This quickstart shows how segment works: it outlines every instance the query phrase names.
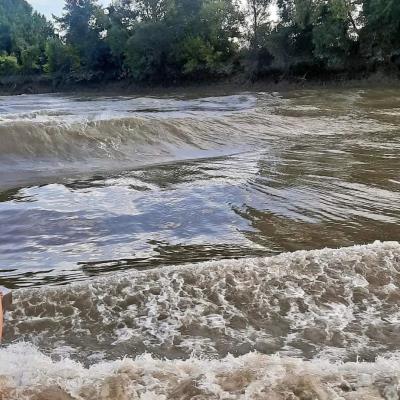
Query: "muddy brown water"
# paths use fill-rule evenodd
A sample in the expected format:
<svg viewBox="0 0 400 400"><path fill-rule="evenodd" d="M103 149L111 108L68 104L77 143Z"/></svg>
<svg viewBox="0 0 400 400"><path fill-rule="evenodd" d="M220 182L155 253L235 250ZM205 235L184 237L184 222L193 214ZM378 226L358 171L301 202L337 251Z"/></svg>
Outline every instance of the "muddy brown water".
<svg viewBox="0 0 400 400"><path fill-rule="evenodd" d="M5 345L0 351L0 389L11 398L46 398L46 393L67 398L133 398L281 398L284 386L290 395L324 398L388 398L398 378L397 353L399 348L400 218L400 91L393 89L350 89L301 90L278 93L242 93L199 98L194 94L171 97L93 97L50 95L0 97L0 284L15 289L15 306L6 318ZM39 370L25 366L34 361ZM299 371L296 380L290 376L293 370ZM127 355L126 365L117 360ZM160 378L159 369L168 371Z"/></svg>

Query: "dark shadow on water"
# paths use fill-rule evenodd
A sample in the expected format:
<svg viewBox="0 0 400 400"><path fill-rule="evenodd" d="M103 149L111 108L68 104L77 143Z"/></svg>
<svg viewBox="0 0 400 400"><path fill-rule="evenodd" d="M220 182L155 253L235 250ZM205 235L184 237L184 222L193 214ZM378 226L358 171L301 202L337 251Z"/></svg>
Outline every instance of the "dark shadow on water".
<svg viewBox="0 0 400 400"><path fill-rule="evenodd" d="M227 244L215 245L170 245L166 243L161 243L153 242L154 247L152 252L159 253L151 257L134 258L117 260L108 260L97 262L79 262L78 264L84 274L88 276L97 276L104 273L134 269L139 270L146 270L171 265L179 265L213 260L230 259L235 259L271 255L271 252L264 249L247 248L242 246L236 246Z"/></svg>

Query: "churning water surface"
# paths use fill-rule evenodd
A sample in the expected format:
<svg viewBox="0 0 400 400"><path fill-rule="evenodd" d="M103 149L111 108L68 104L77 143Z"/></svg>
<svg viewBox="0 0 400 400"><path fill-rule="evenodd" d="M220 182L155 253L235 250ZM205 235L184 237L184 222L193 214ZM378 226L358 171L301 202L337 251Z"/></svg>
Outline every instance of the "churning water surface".
<svg viewBox="0 0 400 400"><path fill-rule="evenodd" d="M7 314L4 345L0 350L0 398L9 399L347 399L398 399L400 372L400 168L400 91L385 89L329 89L268 93L245 93L204 98L193 94L179 97L85 97L37 95L0 98L0 284L16 289L14 308Z"/></svg>

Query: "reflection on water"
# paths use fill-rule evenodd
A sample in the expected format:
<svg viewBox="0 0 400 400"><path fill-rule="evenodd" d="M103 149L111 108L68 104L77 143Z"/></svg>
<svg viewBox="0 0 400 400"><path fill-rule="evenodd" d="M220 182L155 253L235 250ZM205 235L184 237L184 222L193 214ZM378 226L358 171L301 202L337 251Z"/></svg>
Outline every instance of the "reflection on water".
<svg viewBox="0 0 400 400"><path fill-rule="evenodd" d="M1 116L0 129L24 122L24 128L18 128L19 139L26 136L27 143L12 141L9 133L1 132L8 139L0 145L0 157L13 155L14 159L2 166L9 172L3 180L5 189L0 194L0 283L13 287L49 284L61 284L117 270L154 268L162 265L188 263L212 259L237 258L296 250L346 246L381 240L398 240L400 236L400 138L398 126L400 94L393 90L307 90L273 95L260 93L204 99L81 99L41 96L35 111L29 112L35 97L12 98ZM104 165L113 160L126 167L123 172L103 166L96 175L90 172L93 165L101 165L105 153ZM20 165L36 165L36 158L41 170L31 169L31 175L23 175ZM83 159L79 149L83 144L89 148L92 161ZM27 180L23 187L10 188L10 180L18 182L22 174ZM138 112L146 116L138 124ZM114 149L114 137L120 138Z"/></svg>

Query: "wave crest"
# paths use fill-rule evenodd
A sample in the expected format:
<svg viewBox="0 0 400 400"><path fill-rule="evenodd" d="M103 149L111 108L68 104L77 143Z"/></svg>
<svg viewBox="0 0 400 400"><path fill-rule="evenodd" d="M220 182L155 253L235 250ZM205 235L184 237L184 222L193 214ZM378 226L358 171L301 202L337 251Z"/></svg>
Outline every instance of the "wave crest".
<svg viewBox="0 0 400 400"><path fill-rule="evenodd" d="M399 397L400 359L395 357L389 359L379 358L374 363L332 363L320 360L304 361L299 359L250 353L240 357L228 356L221 360L198 359L192 358L184 361L176 360L158 360L149 355L145 355L138 358L99 363L87 368L68 359L53 361L29 345L19 344L0 350L0 394L3 400L20 400L24 399L47 400L51 399L64 400L78 399L83 400L113 400L144 399L149 400L210 399L294 400L317 399L323 400L344 399L348 400L363 399L395 399Z"/></svg>
<svg viewBox="0 0 400 400"><path fill-rule="evenodd" d="M116 357L149 351L163 357L188 357L193 354L222 357L229 353L240 355L256 350L268 354L279 352L286 355L310 358L321 356L331 359L353 360L357 357L371 361L378 355L398 350L398 334L393 327L399 317L398 307L400 280L400 243L377 243L334 250L305 251L283 254L275 257L213 262L108 276L88 282L63 287L22 290L16 292L16 307L8 316L6 337L26 339L51 352L60 345L74 348L74 357L84 359L93 352L103 352L105 357Z"/></svg>
<svg viewBox="0 0 400 400"><path fill-rule="evenodd" d="M16 122L0 125L0 156L32 158L52 158L61 160L80 160L90 158L135 159L140 162L140 156L171 155L178 151L183 152L187 149L212 149L224 143L221 137L226 129L223 123L202 121L188 118L183 120L175 119L135 118L129 118L69 124L61 123L36 123ZM232 141L236 136L232 134ZM214 135L217 131L220 135Z"/></svg>

